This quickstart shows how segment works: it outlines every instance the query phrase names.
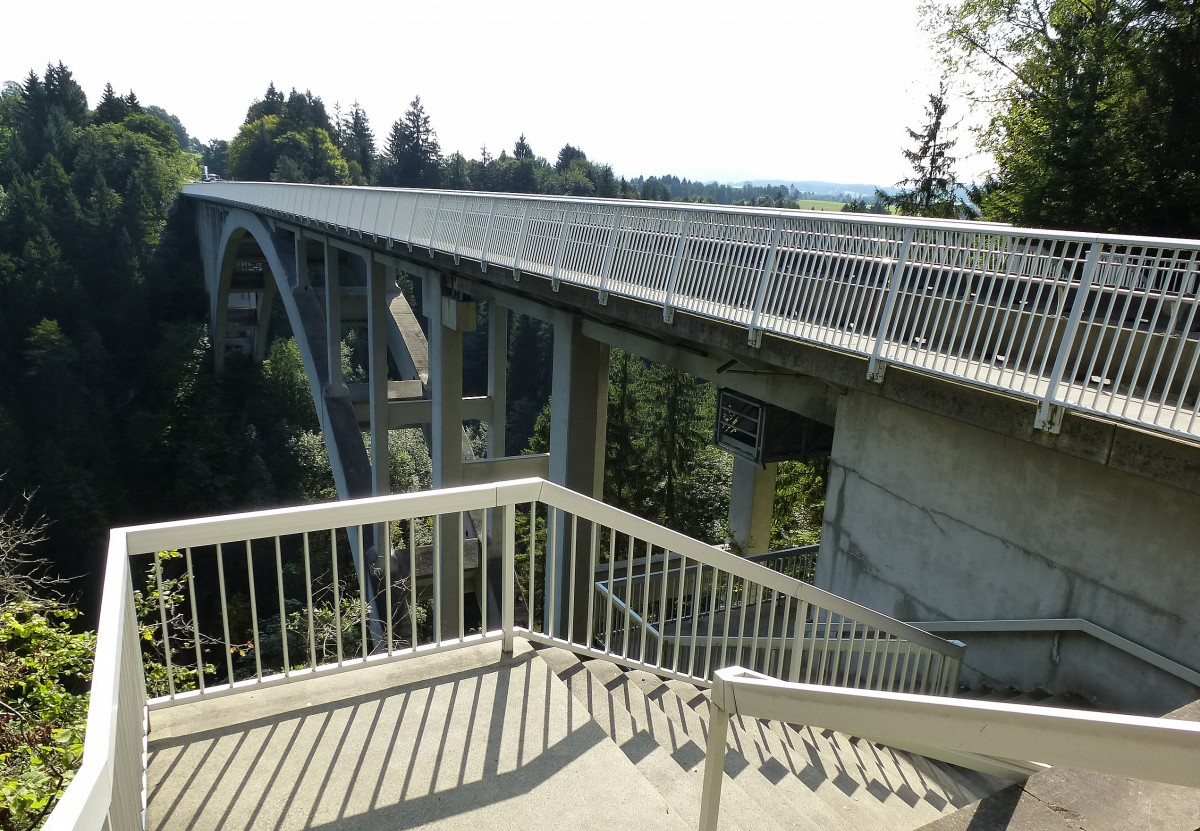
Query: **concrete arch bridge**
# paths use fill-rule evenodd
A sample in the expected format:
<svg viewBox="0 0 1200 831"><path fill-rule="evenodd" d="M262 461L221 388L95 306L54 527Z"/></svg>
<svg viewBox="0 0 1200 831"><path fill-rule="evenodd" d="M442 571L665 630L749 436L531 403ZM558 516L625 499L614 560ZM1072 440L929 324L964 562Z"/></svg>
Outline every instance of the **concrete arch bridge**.
<svg viewBox="0 0 1200 831"><path fill-rule="evenodd" d="M713 206L329 186L213 182L184 187L200 236L218 364L229 346L263 357L271 308L281 303L297 336L342 498L387 494L387 430L422 425L429 435L436 488L539 476L597 499L601 494L609 348L617 346L710 380L724 390L719 433L736 456L731 526L744 551L764 548L777 454L813 452L832 430L830 477L816 582L819 586L905 621L941 621L946 632L970 621L1085 621L1194 674L1200 617L1192 592L1200 560L1200 242L1021 229L995 224ZM503 458L507 315L489 314L488 395L464 399L462 333L474 327L479 301L553 323L553 411L548 456ZM995 637L972 672L1087 686L1100 668L1111 702L1175 705L1200 693L1177 673L1130 674L1129 654L1045 626ZM369 346L368 381L356 387L342 378L340 342L347 326L361 326ZM463 420L488 422L488 457L464 459ZM424 329L396 283L402 273L419 287ZM354 555L378 566L372 531ZM442 585L444 603L460 604L465 586ZM442 532L461 539L472 530L448 525Z"/></svg>

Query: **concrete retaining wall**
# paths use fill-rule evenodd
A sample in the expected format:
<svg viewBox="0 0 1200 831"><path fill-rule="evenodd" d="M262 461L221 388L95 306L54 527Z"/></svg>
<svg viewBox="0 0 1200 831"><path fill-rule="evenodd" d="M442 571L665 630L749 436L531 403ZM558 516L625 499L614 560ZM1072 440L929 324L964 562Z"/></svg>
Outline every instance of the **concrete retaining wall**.
<svg viewBox="0 0 1200 831"><path fill-rule="evenodd" d="M819 586L904 620L1082 617L1196 670L1200 661L1200 496L1098 464L851 389L839 404L817 578ZM1165 711L1184 704L1175 685L1155 685L1130 672L1124 660L1106 661L1098 651L1093 672L1130 709ZM1004 650L993 650L987 664L976 669L996 679L1004 679Z"/></svg>

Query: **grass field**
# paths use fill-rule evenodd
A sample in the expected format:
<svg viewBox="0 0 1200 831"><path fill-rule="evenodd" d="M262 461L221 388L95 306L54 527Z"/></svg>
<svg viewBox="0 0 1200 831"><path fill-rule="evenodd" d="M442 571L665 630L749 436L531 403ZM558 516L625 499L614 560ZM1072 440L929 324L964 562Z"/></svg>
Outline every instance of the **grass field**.
<svg viewBox="0 0 1200 831"><path fill-rule="evenodd" d="M806 210L817 210L840 211L845 203L837 201L802 199L798 201L798 208Z"/></svg>

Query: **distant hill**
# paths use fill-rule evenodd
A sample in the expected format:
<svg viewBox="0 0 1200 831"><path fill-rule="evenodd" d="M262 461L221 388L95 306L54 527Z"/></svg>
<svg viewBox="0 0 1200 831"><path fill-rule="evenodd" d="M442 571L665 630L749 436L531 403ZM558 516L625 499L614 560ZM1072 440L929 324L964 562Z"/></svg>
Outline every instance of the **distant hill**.
<svg viewBox="0 0 1200 831"><path fill-rule="evenodd" d="M791 180L757 179L749 182L735 183L739 185L748 184L760 187L784 186L802 192L835 196L846 194L873 199L877 185L858 183L838 183L814 180ZM884 187L885 192L895 189Z"/></svg>

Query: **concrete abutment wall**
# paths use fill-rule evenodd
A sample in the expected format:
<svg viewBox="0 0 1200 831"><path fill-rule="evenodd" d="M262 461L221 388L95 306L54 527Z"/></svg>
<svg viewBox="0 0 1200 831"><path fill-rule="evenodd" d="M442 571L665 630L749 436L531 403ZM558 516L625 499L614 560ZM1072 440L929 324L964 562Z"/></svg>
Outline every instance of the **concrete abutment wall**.
<svg viewBox="0 0 1200 831"><path fill-rule="evenodd" d="M1083 618L1194 669L1200 659L1200 496L1080 458L851 389L839 404L817 578L819 586L904 620ZM1131 672L1128 660L1096 650L1089 652L1090 682L1068 673L1079 692L1116 707L1160 712L1180 705L1188 689L1154 671ZM981 671L1003 679L1005 662L1018 665L1017 639L1010 654L990 643ZM1042 684L1055 693L1056 673L1048 673Z"/></svg>

